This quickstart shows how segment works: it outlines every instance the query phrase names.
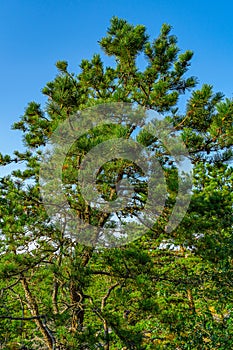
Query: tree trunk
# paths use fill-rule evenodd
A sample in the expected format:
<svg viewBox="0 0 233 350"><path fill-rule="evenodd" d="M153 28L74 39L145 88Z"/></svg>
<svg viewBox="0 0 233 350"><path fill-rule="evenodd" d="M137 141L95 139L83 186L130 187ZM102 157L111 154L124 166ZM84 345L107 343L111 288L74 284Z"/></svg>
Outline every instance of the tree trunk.
<svg viewBox="0 0 233 350"><path fill-rule="evenodd" d="M74 281L71 281L70 284L70 296L72 304L74 304L72 322L71 327L73 332L75 332L79 329L81 330L83 326L84 316L84 307L82 304L83 296L82 294L77 288Z"/></svg>
<svg viewBox="0 0 233 350"><path fill-rule="evenodd" d="M49 350L54 350L54 339L52 335L44 323L43 323L39 313L38 307L36 301L33 296L29 288L27 281L25 277L23 277L21 281L24 291L28 307L32 315L32 316L36 317L35 322L36 324L43 336L45 343Z"/></svg>
<svg viewBox="0 0 233 350"><path fill-rule="evenodd" d="M187 296L188 298L190 311L193 313L195 313L196 309L195 311L195 306L193 298L192 292L190 288L188 288L187 291Z"/></svg>
<svg viewBox="0 0 233 350"><path fill-rule="evenodd" d="M110 346L109 341L109 332L108 325L106 320L105 319L103 323L104 329L104 337L105 339L104 350L108 350L110 349L109 344Z"/></svg>

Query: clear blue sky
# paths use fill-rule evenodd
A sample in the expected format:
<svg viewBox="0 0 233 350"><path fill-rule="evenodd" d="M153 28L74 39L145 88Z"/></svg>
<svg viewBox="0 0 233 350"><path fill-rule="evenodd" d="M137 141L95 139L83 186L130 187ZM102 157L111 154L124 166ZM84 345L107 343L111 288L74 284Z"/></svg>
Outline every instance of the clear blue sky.
<svg viewBox="0 0 233 350"><path fill-rule="evenodd" d="M82 58L91 58L92 54L99 51L97 41L104 36L110 19L114 15L126 19L133 24L145 24L152 39L158 35L162 23L166 22L173 26L173 34L177 35L179 45L182 50L192 49L195 53L190 73L198 77L200 84L205 83L212 84L216 91L221 91L228 97L233 98L233 24L232 20L233 4L231 0L220 1L146 0L141 1L125 0L88 0L0 0L0 75L1 79L0 90L0 153L10 153L20 145L21 133L10 130L12 123L18 120L23 113L28 102L34 100L43 104L45 101L41 94L41 90L47 82L55 78L56 70L54 65L57 60L67 60L72 71L77 72L79 64Z"/></svg>

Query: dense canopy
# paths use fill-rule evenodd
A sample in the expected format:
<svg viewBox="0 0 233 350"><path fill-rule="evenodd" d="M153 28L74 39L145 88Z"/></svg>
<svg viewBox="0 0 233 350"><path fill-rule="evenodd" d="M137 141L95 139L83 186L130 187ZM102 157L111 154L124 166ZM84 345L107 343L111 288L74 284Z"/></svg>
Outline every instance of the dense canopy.
<svg viewBox="0 0 233 350"><path fill-rule="evenodd" d="M125 20L113 16L106 35L99 43L104 53L115 60L111 67L105 65L102 56L95 53L91 60L83 59L80 65L78 75L69 71L67 61L57 61L58 75L41 90L47 98L46 106L41 106L35 102L29 103L23 116L12 127L22 131L25 152L15 151L13 155L0 154L1 167L15 162L16 170L0 179L0 294L0 349L111 349L233 349L233 288L232 187L233 101L214 91L212 86L205 84L196 90L197 79L188 75L188 69L193 55L191 51L180 52L176 36L172 35L170 26L164 23L157 38L151 40L143 25L131 25ZM163 171L167 193L164 207L154 224L130 241L108 247L86 244L68 234L65 228L57 226L46 210L40 188L40 168L43 158L43 151L59 125L90 108L111 103L122 103L132 107L156 112L172 126L171 133L180 138L186 147L193 170L191 201L182 222L170 233L166 228L179 191L178 173L175 160L168 148L159 138L142 128L136 128L136 121L119 118L117 123L96 125L88 130L73 143L62 166L63 190L69 204L80 219L101 230L111 226L113 231L118 229L119 222L128 222L134 216L138 218L148 199L148 185L142 169L129 159L117 158L103 164L96 179L96 185L102 198L110 203L114 202L119 194L117 183L126 179L133 189L132 199L130 203L117 211L115 216L92 207L83 197L77 182L83 160L93 147L113 139L135 140L148 150L149 154L157 159ZM187 94L185 111L180 109L179 99L182 94ZM138 65L138 56L144 57L144 65ZM112 220L117 214L119 221ZM52 155L48 154L48 164Z"/></svg>

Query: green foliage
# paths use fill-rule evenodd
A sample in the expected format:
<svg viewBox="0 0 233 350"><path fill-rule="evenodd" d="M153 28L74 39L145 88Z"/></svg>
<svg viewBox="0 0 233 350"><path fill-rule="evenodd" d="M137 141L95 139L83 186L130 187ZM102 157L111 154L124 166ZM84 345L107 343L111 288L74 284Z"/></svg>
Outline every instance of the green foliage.
<svg viewBox="0 0 233 350"><path fill-rule="evenodd" d="M36 102L30 102L23 116L12 127L22 131L25 152L15 151L13 156L0 154L0 166L12 163L25 164L8 176L3 177L0 182L0 294L0 347L4 349L123 349L233 349L233 325L232 316L233 304L232 271L233 267L232 232L232 156L233 100L225 99L221 93L214 93L212 87L206 84L198 90L193 90L187 102L185 115L179 114L179 96L196 86L196 77L185 77L193 54L190 50L180 53L175 36L170 34L171 26L164 24L158 37L151 42L143 25L134 26L122 19L113 16L106 36L99 43L104 52L115 60L115 67L106 67L100 55L94 55L91 60L83 59L80 65L81 72L77 75L68 71L68 62L57 61L58 75L41 90L48 99L44 109ZM174 133L181 136L188 149L194 168L193 193L189 209L181 224L171 233L166 233L166 225L178 192L177 172L173 159L164 145L147 131L137 132L136 141L148 148L151 153L156 155L165 175L168 195L164 209L155 225L140 238L121 247L103 249L84 246L65 234L65 230L59 230L46 213L40 193L39 174L43 147L59 124L75 113L92 106L110 102L129 102L162 113L174 125ZM95 146L113 138L133 138L135 130L134 125L128 125L120 120L118 125L104 124L91 129L73 143L66 157L62 171L64 190L70 204L80 217L99 227L107 225L118 228L113 218L89 207L82 196L77 180L83 158ZM119 212L120 219L127 219L137 214L147 201L148 189L141 169L128 160L120 158L104 164L98 174L96 182L103 199L111 202L117 198L116 184L119 179L126 179L135 187L135 202ZM138 55L144 55L146 64L142 71L137 65Z"/></svg>

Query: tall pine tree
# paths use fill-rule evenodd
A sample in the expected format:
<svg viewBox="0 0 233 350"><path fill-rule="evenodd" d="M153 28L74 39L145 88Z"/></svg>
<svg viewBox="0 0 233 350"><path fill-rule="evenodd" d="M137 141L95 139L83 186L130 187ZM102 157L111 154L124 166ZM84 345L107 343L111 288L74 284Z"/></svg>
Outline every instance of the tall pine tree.
<svg viewBox="0 0 233 350"><path fill-rule="evenodd" d="M58 75L42 89L48 104L43 108L35 102L29 103L23 116L14 125L14 129L22 130L25 152L14 151L14 155L0 155L0 162L3 167L11 163L24 164L9 175L1 178L0 187L1 196L0 223L1 237L0 292L0 343L3 349L141 349L231 349L233 345L233 327L232 314L233 302L232 271L233 267L232 240L232 169L233 101L214 91L210 85L204 85L198 90L194 89L197 83L195 78L186 76L193 54L190 50L181 54L177 44L177 38L171 34L171 26L164 24L158 37L151 41L143 25L134 26L123 20L113 16L106 35L99 43L105 54L114 58L115 64L106 68L100 55L95 54L90 61L85 59L80 63L80 74L69 73L67 61L57 61ZM136 140L151 152L156 155L165 175L168 197L165 202L165 206L157 222L134 241L107 249L82 243L57 227L45 209L40 189L39 178L43 149L58 126L69 118L97 105L122 102L138 107L158 112L172 124L174 133L183 140L188 150L194 173L191 204L183 220L175 230L167 232L166 225L178 192L177 172L174 161L167 148L148 132L136 131ZM84 199L77 184L77 178L82 161L92 148L111 139L123 138L129 140L135 137L135 126L119 118L119 122L93 127L78 138L68 152L63 165L62 174L65 195L78 217L101 229L109 225L109 215L93 209ZM120 219L136 215L148 200L148 188L141 169L129 160L120 158L104 164L98 174L96 183L103 198L111 204L117 197L117 181L126 179L133 185L136 200L124 210L119 211ZM193 90L187 101L185 113L179 111L179 97L188 90ZM136 58L142 54L145 59L145 69L139 69ZM116 230L118 225L110 222Z"/></svg>

